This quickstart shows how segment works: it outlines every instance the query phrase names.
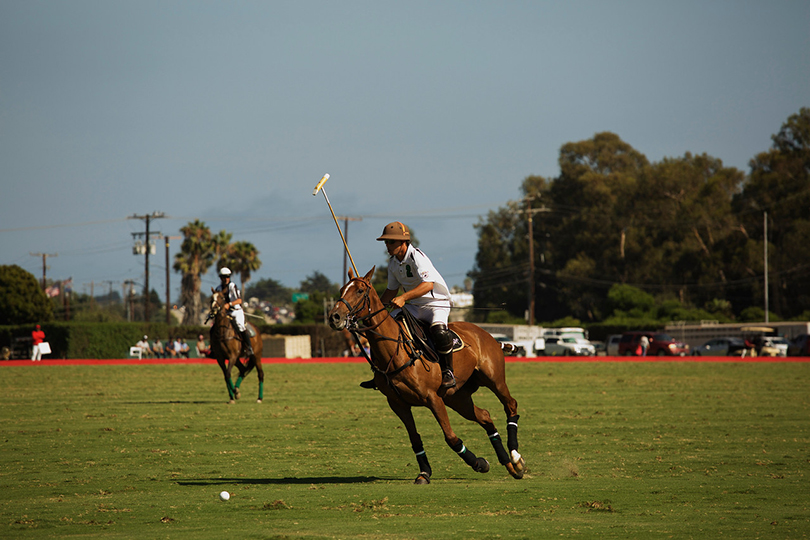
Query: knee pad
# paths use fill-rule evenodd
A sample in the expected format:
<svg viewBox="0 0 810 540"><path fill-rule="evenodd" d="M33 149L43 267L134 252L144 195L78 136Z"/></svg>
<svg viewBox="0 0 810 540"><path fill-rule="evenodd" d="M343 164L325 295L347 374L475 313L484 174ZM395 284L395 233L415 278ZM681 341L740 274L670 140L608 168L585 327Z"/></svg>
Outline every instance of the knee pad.
<svg viewBox="0 0 810 540"><path fill-rule="evenodd" d="M431 335L437 350L441 354L446 354L452 352L453 342L453 335L447 327L442 324L438 324L431 327Z"/></svg>

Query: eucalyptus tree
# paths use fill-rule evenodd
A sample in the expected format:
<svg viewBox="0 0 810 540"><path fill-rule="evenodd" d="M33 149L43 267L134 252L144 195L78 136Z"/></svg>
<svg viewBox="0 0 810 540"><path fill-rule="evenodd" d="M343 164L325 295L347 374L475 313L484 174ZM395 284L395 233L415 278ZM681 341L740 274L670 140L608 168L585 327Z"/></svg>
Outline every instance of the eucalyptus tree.
<svg viewBox="0 0 810 540"><path fill-rule="evenodd" d="M772 148L755 156L750 162L750 176L742 192L734 200L734 206L743 226L742 232L748 242L745 249L740 251L744 257L740 270L749 276L757 276L759 279L749 281L748 292L750 304L763 306L765 216L767 212L768 251L771 308L786 317L800 316L810 305L810 254L806 248L810 243L810 135L810 108L805 107L789 117L772 139Z"/></svg>

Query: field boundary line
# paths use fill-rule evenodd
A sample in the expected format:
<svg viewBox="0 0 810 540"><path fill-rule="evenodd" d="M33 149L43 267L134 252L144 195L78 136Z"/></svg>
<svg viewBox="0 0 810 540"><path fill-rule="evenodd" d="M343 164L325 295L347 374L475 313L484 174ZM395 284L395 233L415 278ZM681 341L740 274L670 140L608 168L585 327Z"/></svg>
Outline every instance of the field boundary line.
<svg viewBox="0 0 810 540"><path fill-rule="evenodd" d="M803 363L810 362L810 357L725 357L721 356L651 357L604 356L586 357L581 356L561 357L548 356L530 358L520 357L507 357L507 363L537 363L606 362L637 362L658 363L662 362L707 363ZM216 361L210 358L152 359L123 358L125 359L45 359L35 362L27 359L0 361L0 367L41 366L102 365L168 365L211 364L216 365ZM311 364L334 363L366 363L363 357L325 357L321 358L262 358L262 364Z"/></svg>

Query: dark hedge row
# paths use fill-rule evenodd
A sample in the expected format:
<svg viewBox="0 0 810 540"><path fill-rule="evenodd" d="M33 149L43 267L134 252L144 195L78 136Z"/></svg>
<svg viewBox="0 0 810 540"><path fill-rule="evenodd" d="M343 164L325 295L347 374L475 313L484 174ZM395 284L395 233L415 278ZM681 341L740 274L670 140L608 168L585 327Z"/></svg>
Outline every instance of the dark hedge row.
<svg viewBox="0 0 810 540"><path fill-rule="evenodd" d="M59 359L102 359L127 358L130 347L135 345L144 335L148 335L150 343L158 336L165 343L169 339L179 338L187 340L193 350L198 334L203 334L208 342L210 326L168 326L164 323L102 323L55 322L41 324L53 353L46 358ZM342 335L322 325L259 325L260 332L264 335L310 335L311 339L313 356L340 356L346 347ZM0 347L7 347L19 356L26 357L30 352L30 338L34 325L0 326Z"/></svg>

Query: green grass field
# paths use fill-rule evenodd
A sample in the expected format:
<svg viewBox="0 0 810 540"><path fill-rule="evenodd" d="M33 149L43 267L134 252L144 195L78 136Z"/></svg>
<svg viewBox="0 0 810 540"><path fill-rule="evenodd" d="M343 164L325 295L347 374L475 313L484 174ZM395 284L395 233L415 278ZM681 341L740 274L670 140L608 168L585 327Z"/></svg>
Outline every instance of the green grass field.
<svg viewBox="0 0 810 540"><path fill-rule="evenodd" d="M483 430L451 413L454 428L474 452L489 459L493 469L487 474L473 473L445 444L438 426L427 410L415 411L434 474L430 486L412 485L418 471L405 431L379 394L356 386L370 373L362 364L268 365L264 404L256 404L257 380L254 373L243 385L243 399L230 407L218 367L214 365L150 366L56 366L2 367L0 501L4 538L366 538L370 539L497 538L802 538L810 535L810 363L649 363L517 363L507 365L508 382L520 406L520 449L530 469L523 480L513 480L498 463ZM504 411L489 392L481 389L476 403L490 410L505 436ZM217 499L223 489L233 494L227 503Z"/></svg>

